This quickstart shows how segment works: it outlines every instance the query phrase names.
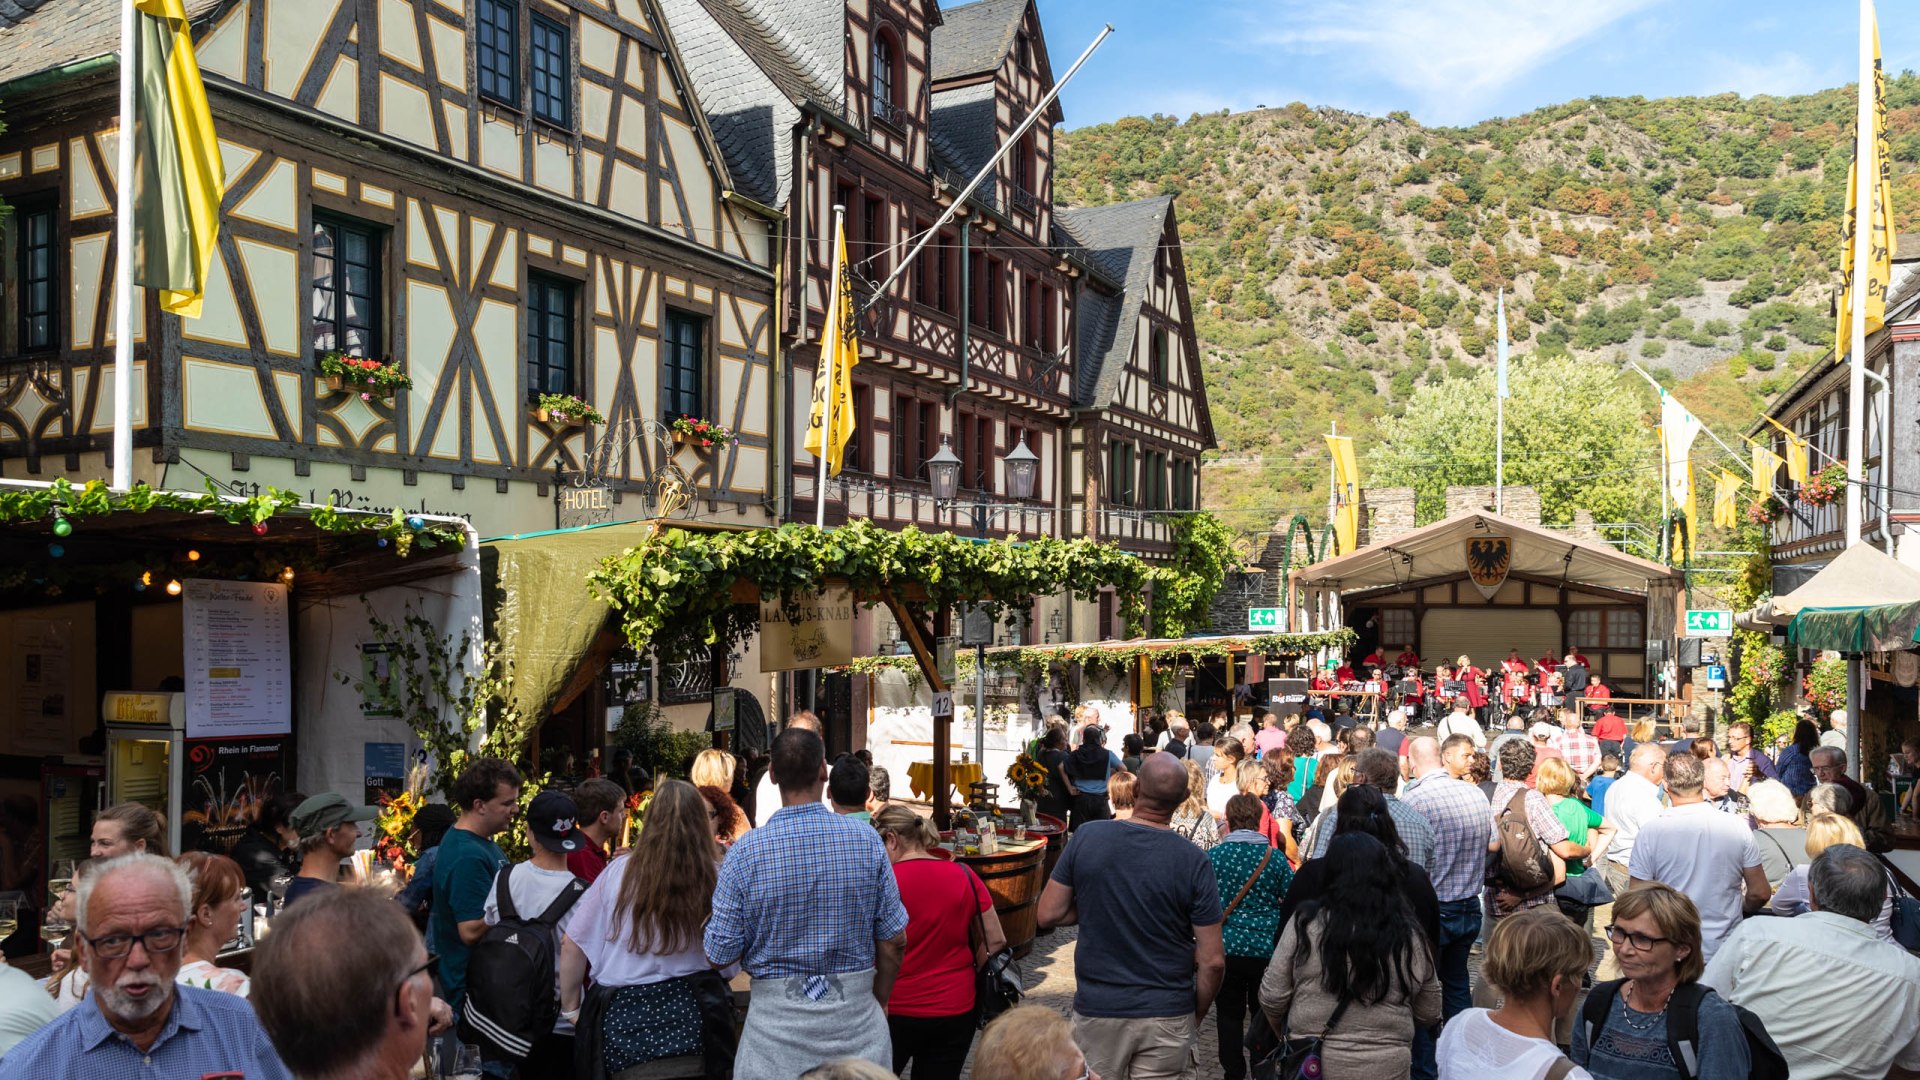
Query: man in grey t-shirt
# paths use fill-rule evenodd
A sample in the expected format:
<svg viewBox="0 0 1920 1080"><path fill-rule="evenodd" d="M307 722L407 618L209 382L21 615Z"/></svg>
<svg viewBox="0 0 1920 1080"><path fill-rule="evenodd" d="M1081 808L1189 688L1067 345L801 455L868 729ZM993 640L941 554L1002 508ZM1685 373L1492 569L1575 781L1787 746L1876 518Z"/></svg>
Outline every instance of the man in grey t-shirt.
<svg viewBox="0 0 1920 1080"><path fill-rule="evenodd" d="M1218 991L1225 969L1222 906L1212 865L1201 849L1169 829L1170 816L1188 795L1185 765L1170 754L1151 754L1141 764L1132 820L1091 822L1075 831L1040 899L1037 914L1041 928L1080 924L1075 956L1077 984L1072 1008L1076 1043L1085 1050L1089 1070L1107 1076L1145 1075L1192 1078L1192 1042Z"/></svg>

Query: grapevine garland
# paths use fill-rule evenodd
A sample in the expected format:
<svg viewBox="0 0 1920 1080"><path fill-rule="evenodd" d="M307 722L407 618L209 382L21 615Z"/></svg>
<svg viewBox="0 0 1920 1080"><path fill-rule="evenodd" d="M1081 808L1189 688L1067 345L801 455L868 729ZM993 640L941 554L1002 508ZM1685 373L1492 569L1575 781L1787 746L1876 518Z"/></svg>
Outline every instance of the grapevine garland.
<svg viewBox="0 0 1920 1080"><path fill-rule="evenodd" d="M297 511L303 506L298 493L269 486L262 494L245 497L223 495L209 479L205 494L155 490L142 482L125 491L114 491L103 481L91 480L78 487L62 477L45 488L0 491L0 525L51 518L71 524L114 513L143 513L153 510L215 515L233 524L255 526L255 534L265 534L260 527L279 514ZM459 545L465 542L462 531L395 511L389 516L338 510L329 504L308 508L306 518L323 531L339 534L372 534L392 542L398 555L406 556L414 544L429 548L442 543Z"/></svg>

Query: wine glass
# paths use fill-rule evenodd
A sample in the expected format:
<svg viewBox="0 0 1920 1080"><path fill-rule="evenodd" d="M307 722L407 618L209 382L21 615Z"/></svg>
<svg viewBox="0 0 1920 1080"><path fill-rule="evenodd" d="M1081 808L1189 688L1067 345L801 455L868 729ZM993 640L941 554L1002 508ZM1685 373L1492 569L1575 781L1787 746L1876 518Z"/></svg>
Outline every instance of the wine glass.
<svg viewBox="0 0 1920 1080"><path fill-rule="evenodd" d="M10 937L17 931L18 924L19 902L16 898L0 899L0 941Z"/></svg>
<svg viewBox="0 0 1920 1080"><path fill-rule="evenodd" d="M47 883L50 904L58 904L63 893L71 887L75 872L75 861L70 859L58 859L50 862Z"/></svg>
<svg viewBox="0 0 1920 1080"><path fill-rule="evenodd" d="M457 1049L450 1080L482 1080L482 1060L480 1046L472 1044L462 1044Z"/></svg>
<svg viewBox="0 0 1920 1080"><path fill-rule="evenodd" d="M45 944L54 949L60 948L65 940L73 932L73 924L71 919L50 909L41 920L40 936Z"/></svg>

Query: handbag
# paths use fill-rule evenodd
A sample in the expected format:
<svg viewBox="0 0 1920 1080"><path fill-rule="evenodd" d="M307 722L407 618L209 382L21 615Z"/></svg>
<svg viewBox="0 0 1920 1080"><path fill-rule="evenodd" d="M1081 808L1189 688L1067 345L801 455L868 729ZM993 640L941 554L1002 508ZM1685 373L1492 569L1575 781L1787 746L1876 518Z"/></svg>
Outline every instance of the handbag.
<svg viewBox="0 0 1920 1080"><path fill-rule="evenodd" d="M1251 1072L1252 1080L1320 1080L1324 1073L1322 1058L1323 1043L1342 1017L1351 1000L1342 996L1322 1032L1316 1036L1295 1038L1283 1029L1270 1053L1254 1062ZM1254 1036L1250 1031L1249 1044Z"/></svg>
<svg viewBox="0 0 1920 1080"><path fill-rule="evenodd" d="M975 989L977 1026L982 1028L1006 1011L1020 1004L1024 994L1024 987L1014 959L1013 950L1010 945L990 955L975 970ZM976 907L973 917L973 929L977 940L984 948L984 918Z"/></svg>
<svg viewBox="0 0 1920 1080"><path fill-rule="evenodd" d="M1232 915L1251 888L1260 877L1270 860L1275 849L1270 845L1253 872L1223 911L1223 922Z"/></svg>
<svg viewBox="0 0 1920 1080"><path fill-rule="evenodd" d="M1893 940L1900 946L1910 951L1920 950L1920 901L1907 894L1897 883L1892 874L1882 866L1889 886L1892 910L1890 926Z"/></svg>

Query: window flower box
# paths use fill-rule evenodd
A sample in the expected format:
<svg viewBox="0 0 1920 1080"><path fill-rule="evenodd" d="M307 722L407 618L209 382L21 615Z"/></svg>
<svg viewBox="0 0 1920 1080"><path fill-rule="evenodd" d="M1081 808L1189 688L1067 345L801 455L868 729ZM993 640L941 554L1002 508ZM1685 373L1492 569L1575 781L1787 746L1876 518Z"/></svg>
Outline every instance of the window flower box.
<svg viewBox="0 0 1920 1080"><path fill-rule="evenodd" d="M412 388L411 377L397 365L373 359L345 355L334 349L321 354L318 360L319 372L330 393L358 393L364 401L377 398L390 401L397 393Z"/></svg>
<svg viewBox="0 0 1920 1080"><path fill-rule="evenodd" d="M668 423L675 444L692 446L698 453L706 454L739 441L737 433L717 422L684 414Z"/></svg>
<svg viewBox="0 0 1920 1080"><path fill-rule="evenodd" d="M571 395L557 394L541 394L531 409L532 415L539 422L571 427L606 423L605 417L582 399Z"/></svg>

